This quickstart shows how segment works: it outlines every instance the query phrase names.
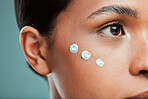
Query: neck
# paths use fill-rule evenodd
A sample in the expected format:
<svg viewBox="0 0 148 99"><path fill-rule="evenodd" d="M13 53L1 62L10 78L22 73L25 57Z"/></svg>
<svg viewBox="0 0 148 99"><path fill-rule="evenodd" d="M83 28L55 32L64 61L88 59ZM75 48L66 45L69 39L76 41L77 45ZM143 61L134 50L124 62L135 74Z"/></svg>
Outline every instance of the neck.
<svg viewBox="0 0 148 99"><path fill-rule="evenodd" d="M48 81L50 92L50 99L61 99L61 97L58 92L52 77L51 74L49 74L47 75Z"/></svg>

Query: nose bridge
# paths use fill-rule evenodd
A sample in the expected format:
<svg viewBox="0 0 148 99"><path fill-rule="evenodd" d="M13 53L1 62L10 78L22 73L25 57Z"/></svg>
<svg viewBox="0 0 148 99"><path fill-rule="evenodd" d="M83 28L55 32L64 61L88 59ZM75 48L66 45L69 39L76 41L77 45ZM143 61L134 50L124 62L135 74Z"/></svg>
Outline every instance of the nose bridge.
<svg viewBox="0 0 148 99"><path fill-rule="evenodd" d="M131 74L136 75L142 70L144 70L148 71L148 28L147 31L143 29L140 33L137 34L132 42L132 52L130 53L133 53L132 60L130 67L130 70Z"/></svg>
<svg viewBox="0 0 148 99"><path fill-rule="evenodd" d="M139 45L140 43L139 48L141 48L140 51L144 53L142 54L147 54L148 56L148 29L144 29L138 34L141 34L137 37L139 37L139 41L138 39L139 43L140 41Z"/></svg>
<svg viewBox="0 0 148 99"><path fill-rule="evenodd" d="M137 43L141 44L139 46L139 48L143 48L140 50L144 50L142 51L145 52L148 50L148 18L147 20L148 14L148 10L146 9L143 10L144 13L142 13L138 16L141 17L136 21L138 22L134 32L136 32L135 41L139 41ZM139 23L141 24L138 24Z"/></svg>
<svg viewBox="0 0 148 99"><path fill-rule="evenodd" d="M144 57L147 61L148 59L148 28L145 27L144 30L143 28L140 34L142 35L139 35L140 39L139 40L140 43L139 48L140 50L139 55L141 53L142 54L141 58L143 55L143 59Z"/></svg>

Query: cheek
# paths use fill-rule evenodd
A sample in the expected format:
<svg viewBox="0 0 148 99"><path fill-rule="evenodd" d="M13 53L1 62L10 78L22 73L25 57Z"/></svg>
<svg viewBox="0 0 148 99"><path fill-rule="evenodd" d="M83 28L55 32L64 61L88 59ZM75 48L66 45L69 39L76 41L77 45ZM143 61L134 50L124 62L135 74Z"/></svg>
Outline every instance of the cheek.
<svg viewBox="0 0 148 99"><path fill-rule="evenodd" d="M73 35L68 34L70 35L63 36L59 34L56 39L56 41L53 48L52 58L53 66L52 70L56 84L56 86L59 92L65 95L65 94L69 96L71 95L76 96L80 96L87 93L86 97L92 96L105 97L106 93L110 96L114 96L118 91L118 89L115 90L114 86L120 86L120 82L119 84L116 82L122 81L122 75L124 76L125 72L127 72L128 65L127 57L128 59L127 53L128 53L127 49L127 45L126 43L119 46L119 43L115 43L117 44L109 43L113 45L112 46L107 45L107 43L98 39L96 35L89 35L85 33L74 32ZM84 60L81 58L81 54L83 50L88 50L92 55L90 59L88 60ZM79 50L76 54L70 53L69 49L71 44L73 44L73 43L77 44L79 46ZM95 62L98 58L102 59L103 60L105 64L102 68L98 66L97 66ZM110 90L106 90L106 88L108 89ZM109 92L112 91L112 93ZM78 33L80 34L75 34ZM125 59L127 60L122 60ZM89 90L92 89L94 90Z"/></svg>

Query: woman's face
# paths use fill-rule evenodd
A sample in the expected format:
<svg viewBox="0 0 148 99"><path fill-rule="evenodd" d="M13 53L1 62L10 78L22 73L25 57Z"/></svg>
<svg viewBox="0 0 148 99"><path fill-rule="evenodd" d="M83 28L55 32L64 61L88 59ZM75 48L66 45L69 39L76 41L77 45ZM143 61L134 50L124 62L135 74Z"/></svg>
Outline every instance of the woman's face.
<svg viewBox="0 0 148 99"><path fill-rule="evenodd" d="M66 10L60 14L57 20L57 25L54 32L56 36L55 42L53 46L49 51L50 55L48 53L47 56L52 57L47 60L52 62L51 74L52 76L58 91L63 98L70 99L120 99L138 95L138 94L148 90L148 77L147 73L148 69L148 5L147 7L148 1L146 0L73 0ZM90 60L85 60L81 58L81 54L83 50L88 50L91 54ZM78 44L79 48L78 52L74 54L70 52L69 48L71 44ZM102 59L104 63L104 67L100 67L96 65L96 59Z"/></svg>

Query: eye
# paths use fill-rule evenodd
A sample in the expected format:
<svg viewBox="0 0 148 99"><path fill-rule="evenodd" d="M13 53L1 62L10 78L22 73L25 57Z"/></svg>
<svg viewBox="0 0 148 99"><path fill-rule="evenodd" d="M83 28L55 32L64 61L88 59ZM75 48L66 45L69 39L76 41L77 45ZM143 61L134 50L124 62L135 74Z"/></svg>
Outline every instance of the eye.
<svg viewBox="0 0 148 99"><path fill-rule="evenodd" d="M123 30L123 25L122 25L118 23L114 23L109 25L108 25L104 27L100 30L99 29L98 33L102 33L108 35L106 36L117 37L125 35L124 28Z"/></svg>

